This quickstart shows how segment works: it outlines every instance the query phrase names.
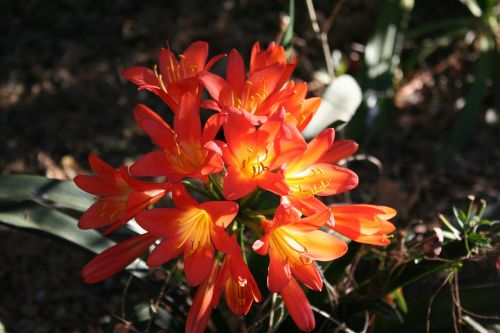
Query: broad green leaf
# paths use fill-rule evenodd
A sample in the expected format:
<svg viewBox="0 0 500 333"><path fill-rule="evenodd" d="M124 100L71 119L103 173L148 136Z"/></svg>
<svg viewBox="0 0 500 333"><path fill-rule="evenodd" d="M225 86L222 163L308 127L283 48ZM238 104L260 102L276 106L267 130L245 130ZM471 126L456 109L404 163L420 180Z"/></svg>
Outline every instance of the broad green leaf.
<svg viewBox="0 0 500 333"><path fill-rule="evenodd" d="M76 219L56 210L41 206L33 202L26 201L22 202L0 202L0 222L12 226L20 228L25 228L42 231L75 244L92 252L98 253L113 245L114 242L105 238L96 231L92 230L85 231L78 228Z"/></svg>
<svg viewBox="0 0 500 333"><path fill-rule="evenodd" d="M82 230L78 228L76 219L54 209L38 205L37 203L29 201L15 202L10 202L2 201L0 204L0 223L13 227L40 231L76 245L87 250L97 254L116 244L114 241L104 237L98 232L94 230ZM127 268L134 276L143 279L148 274L143 272L148 268L142 260L138 259Z"/></svg>
<svg viewBox="0 0 500 333"><path fill-rule="evenodd" d="M49 205L53 205L57 207L69 208L79 211L85 211L94 201L93 196L82 191L71 181L64 181L46 178L46 177L30 175L8 175L4 176L0 176L0 202L7 201L20 201L31 200Z"/></svg>

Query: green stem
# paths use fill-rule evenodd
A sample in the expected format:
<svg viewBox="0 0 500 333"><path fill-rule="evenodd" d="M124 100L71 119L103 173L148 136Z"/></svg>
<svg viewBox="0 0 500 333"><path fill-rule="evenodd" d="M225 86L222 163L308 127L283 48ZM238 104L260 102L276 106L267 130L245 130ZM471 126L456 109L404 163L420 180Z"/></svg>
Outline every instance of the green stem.
<svg viewBox="0 0 500 333"><path fill-rule="evenodd" d="M260 195L262 191L258 188L257 187L254 191L239 201L239 205L240 209L243 209L247 207L252 205L254 202Z"/></svg>
<svg viewBox="0 0 500 333"><path fill-rule="evenodd" d="M273 215L275 213L276 209L274 208L270 209L262 210L251 210L252 213L256 215Z"/></svg>
<svg viewBox="0 0 500 333"><path fill-rule="evenodd" d="M224 196L222 190L222 188L219 182L213 174L209 174L208 177L210 182L208 183L210 184L209 187L211 191L215 196L217 199L218 200L224 200Z"/></svg>
<svg viewBox="0 0 500 333"><path fill-rule="evenodd" d="M244 233L245 229L245 225L243 224L241 224L239 229L240 231L239 237L240 245L240 246L242 250L242 256L245 263L247 263L247 258L245 248Z"/></svg>
<svg viewBox="0 0 500 333"><path fill-rule="evenodd" d="M182 182L186 187L206 196L207 197L212 199L216 199L213 195L213 194L203 189L198 187L193 184L188 180L182 180Z"/></svg>
<svg viewBox="0 0 500 333"><path fill-rule="evenodd" d="M261 225L257 223L257 222L250 219L240 217L238 220L238 221L242 223L243 226L245 226L253 232L259 237L263 234L263 231Z"/></svg>

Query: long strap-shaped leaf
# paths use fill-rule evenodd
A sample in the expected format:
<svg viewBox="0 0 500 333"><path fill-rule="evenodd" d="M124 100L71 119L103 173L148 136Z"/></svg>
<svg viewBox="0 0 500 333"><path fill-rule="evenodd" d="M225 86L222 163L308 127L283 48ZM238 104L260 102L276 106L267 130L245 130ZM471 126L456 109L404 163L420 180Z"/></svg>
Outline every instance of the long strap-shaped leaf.
<svg viewBox="0 0 500 333"><path fill-rule="evenodd" d="M85 211L94 201L92 196L82 191L71 181L64 181L46 178L46 177L30 175L10 175L6 176L0 176L0 202L5 201L19 201L32 200L37 202L41 202L49 204L53 204L58 207L68 208L80 211Z"/></svg>
<svg viewBox="0 0 500 333"><path fill-rule="evenodd" d="M75 244L92 252L98 253L115 244L113 241L103 237L97 231L91 230L80 230L77 226L76 219L56 210L41 206L34 202L26 201L21 202L0 202L0 222L13 227L39 230Z"/></svg>

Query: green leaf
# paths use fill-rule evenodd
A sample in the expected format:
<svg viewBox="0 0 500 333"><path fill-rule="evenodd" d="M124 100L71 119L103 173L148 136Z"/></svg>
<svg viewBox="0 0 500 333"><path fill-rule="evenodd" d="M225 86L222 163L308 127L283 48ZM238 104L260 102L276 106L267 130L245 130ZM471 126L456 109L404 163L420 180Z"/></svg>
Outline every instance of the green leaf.
<svg viewBox="0 0 500 333"><path fill-rule="evenodd" d="M388 319L402 323L404 322L403 318L401 314L396 307L394 307L382 301L375 301L373 305L373 311L383 316Z"/></svg>
<svg viewBox="0 0 500 333"><path fill-rule="evenodd" d="M474 245L475 245L481 248L490 248L492 247L490 242L488 238L485 236L481 234L477 233L473 233L469 235L468 236L468 240L474 243Z"/></svg>
<svg viewBox="0 0 500 333"><path fill-rule="evenodd" d="M93 196L84 192L77 187L73 181L64 181L46 178L46 177L30 175L9 175L5 176L0 176L0 202L5 201L20 201L31 200L48 205L53 205L57 207L68 208L80 211L85 211L88 207L94 203Z"/></svg>
<svg viewBox="0 0 500 333"><path fill-rule="evenodd" d="M480 35L480 57L477 63L475 77L474 81L465 99L465 106L459 111L459 115L448 142L442 152L438 156L437 165L442 166L448 163L457 150L463 147L467 143L474 133L475 116L480 110L484 97L487 85L487 79L493 72L492 65L495 52L494 47L494 42L491 37L484 35Z"/></svg>
<svg viewBox="0 0 500 333"><path fill-rule="evenodd" d="M455 207L453 207L453 212L456 219L461 228L463 228L467 220L467 218L465 214L462 210L460 210Z"/></svg>
<svg viewBox="0 0 500 333"><path fill-rule="evenodd" d="M115 242L102 236L100 233L94 230L82 230L77 227L77 220L57 210L42 206L32 201L12 202L1 201L0 204L0 223L13 227L38 231L51 235L76 245L89 251L97 254L116 244ZM133 275L142 280L147 276L147 266L142 260L138 259L127 268Z"/></svg>
<svg viewBox="0 0 500 333"><path fill-rule="evenodd" d="M408 307L403 293L403 289L400 287L393 291L390 295L401 310L402 311L405 313L409 312L408 311Z"/></svg>
<svg viewBox="0 0 500 333"><path fill-rule="evenodd" d="M295 12L295 2L294 0L290 0L289 3L289 11L288 15L290 20L287 29L284 34L283 37L281 44L285 49L287 49L291 47L292 43L294 30Z"/></svg>
<svg viewBox="0 0 500 333"><path fill-rule="evenodd" d="M370 39L366 46L365 53L365 65L357 79L365 95L365 100L360 107L348 125L349 136L365 145L375 137L378 132L382 130L393 109L393 77L399 62L405 33L410 16L414 6L414 0L385 0L378 19L374 35Z"/></svg>
<svg viewBox="0 0 500 333"><path fill-rule="evenodd" d="M460 2L464 4L475 17L479 17L482 15L482 11L476 0L460 0Z"/></svg>
<svg viewBox="0 0 500 333"><path fill-rule="evenodd" d="M22 202L0 202L0 222L14 227L38 230L60 238L75 244L92 252L98 253L115 244L114 242L103 237L97 231L91 230L86 231L78 229L76 219L56 210L41 206L33 202L26 201Z"/></svg>
<svg viewBox="0 0 500 333"><path fill-rule="evenodd" d="M477 23L478 19L468 18L451 18L449 19L436 21L434 22L428 22L427 24L418 26L414 28L408 30L405 35L406 39L415 39L425 37L439 37L452 31L462 30L465 28L473 28ZM434 34L440 34L437 36L431 36Z"/></svg>

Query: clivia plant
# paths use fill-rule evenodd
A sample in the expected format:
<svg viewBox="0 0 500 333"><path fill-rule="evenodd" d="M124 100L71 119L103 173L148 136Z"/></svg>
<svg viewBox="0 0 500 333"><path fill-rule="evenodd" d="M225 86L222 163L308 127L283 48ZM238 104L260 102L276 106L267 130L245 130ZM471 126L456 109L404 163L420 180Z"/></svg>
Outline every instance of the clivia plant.
<svg viewBox="0 0 500 333"><path fill-rule="evenodd" d="M335 130L326 128L308 143L301 134L314 115L321 102L321 98L306 98L307 86L289 79L297 64L297 58L287 59L284 48L273 43L263 50L258 41L252 48L249 67L245 66L242 55L237 50L208 59L208 43L196 41L177 57L168 47L160 50L158 65L153 68L134 67L124 70L123 76L143 90L147 90L158 96L173 112L173 124L169 124L157 113L141 103L133 109L134 118L158 148L135 160L133 164L115 169L93 154L88 157L94 175L80 175L73 180L82 190L97 196L97 200L80 218L78 226L83 229L99 229L108 234L134 220L144 231L118 243L93 258L82 270L82 276L86 283L97 283L114 275L147 252L147 266L156 267L182 257L184 275L188 284L197 289L185 326L185 332L204 332L212 311L223 297L228 308L236 314L247 314L254 302L262 301L261 289L247 263L248 255L255 254L268 257L268 267L257 267L267 271L267 288L280 296L289 314L301 331L312 331L315 327L315 317L303 287L316 291L323 289L323 279L316 261L331 261L343 256L349 247L339 234L357 242L382 246L390 244L389 236L395 227L389 221L397 212L390 207L362 204L327 205L321 199L351 190L358 185L358 177L354 172L337 164L357 151L357 144L349 140L335 140ZM210 71L213 65L223 58L227 58L226 76L222 77ZM203 124L200 115L201 109L214 111ZM168 208L156 208L161 201L167 202Z"/></svg>

